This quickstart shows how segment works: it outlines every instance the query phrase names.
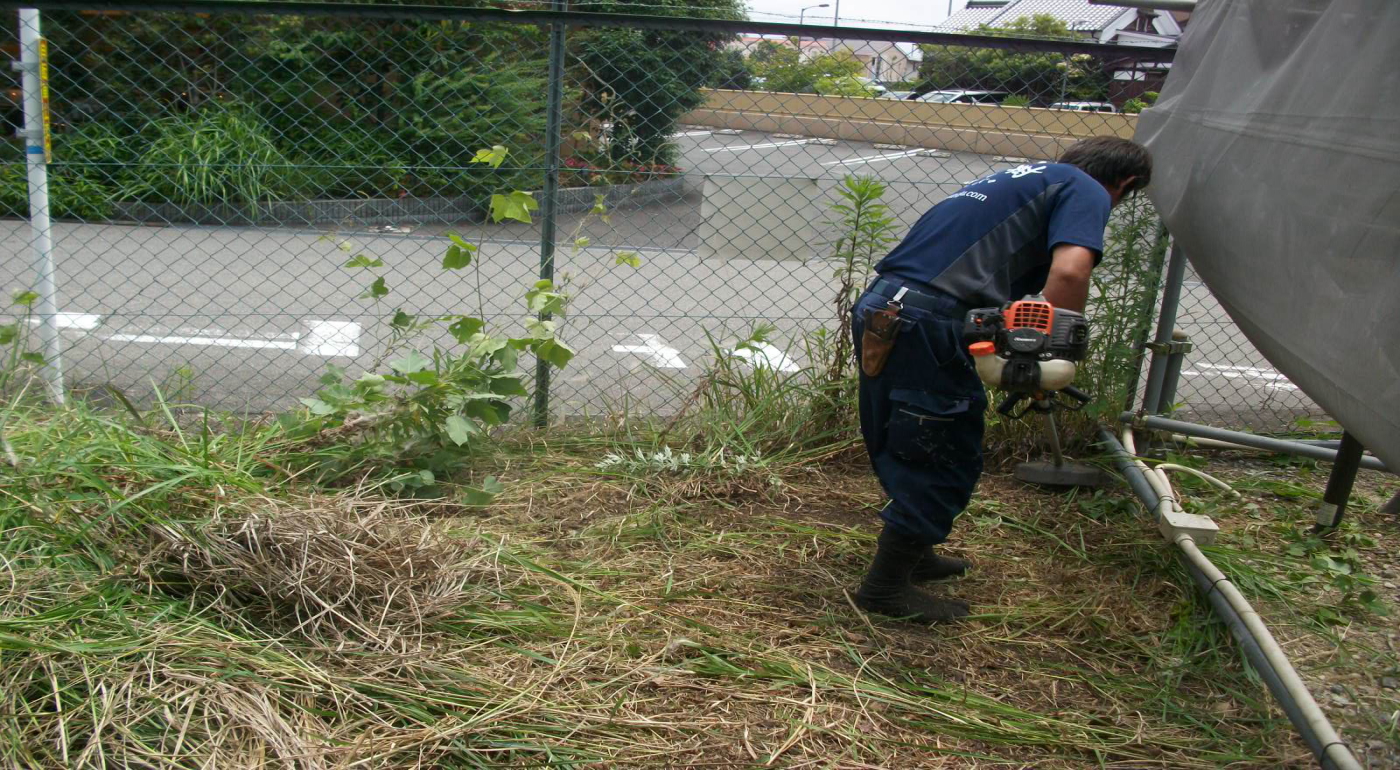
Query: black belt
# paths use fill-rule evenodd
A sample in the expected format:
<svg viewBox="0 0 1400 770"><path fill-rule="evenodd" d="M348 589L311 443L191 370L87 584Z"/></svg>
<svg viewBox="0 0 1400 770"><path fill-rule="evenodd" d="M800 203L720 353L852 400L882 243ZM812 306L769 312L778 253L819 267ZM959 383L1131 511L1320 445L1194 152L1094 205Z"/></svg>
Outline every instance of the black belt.
<svg viewBox="0 0 1400 770"><path fill-rule="evenodd" d="M915 282L882 277L877 279L870 287L869 291L890 300L903 292L898 301L905 305L962 320L971 308L949 295L931 287Z"/></svg>

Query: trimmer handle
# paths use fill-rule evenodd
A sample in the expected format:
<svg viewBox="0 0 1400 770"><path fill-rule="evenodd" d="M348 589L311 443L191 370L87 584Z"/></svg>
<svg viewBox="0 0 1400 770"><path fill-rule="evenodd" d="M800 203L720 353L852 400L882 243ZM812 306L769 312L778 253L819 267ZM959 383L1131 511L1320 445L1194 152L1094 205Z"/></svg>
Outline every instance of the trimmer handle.
<svg viewBox="0 0 1400 770"><path fill-rule="evenodd" d="M1060 391L1065 394L1085 405L1093 401L1093 397L1071 385L1063 387Z"/></svg>
<svg viewBox="0 0 1400 770"><path fill-rule="evenodd" d="M1000 403L997 409L998 413L1008 416L1020 417L1012 414L1016 405L1023 399L1029 397L1023 393L1011 393Z"/></svg>

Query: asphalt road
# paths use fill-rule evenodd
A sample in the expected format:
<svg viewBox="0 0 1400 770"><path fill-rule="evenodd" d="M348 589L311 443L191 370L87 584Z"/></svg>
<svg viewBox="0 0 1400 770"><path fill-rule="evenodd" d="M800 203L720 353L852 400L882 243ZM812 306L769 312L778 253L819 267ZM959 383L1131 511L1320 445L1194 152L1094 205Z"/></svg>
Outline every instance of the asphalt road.
<svg viewBox="0 0 1400 770"><path fill-rule="evenodd" d="M262 411L286 408L312 392L327 363L359 371L384 358L390 334L385 320L397 307L418 315L475 311L508 326L525 317L523 295L539 269L538 224L403 226L390 234L342 226L335 232L284 229L55 223L67 381L79 388L111 383L135 398L148 398L154 385L178 399L233 410ZM791 370L804 362L796 338L831 319L831 266L822 261L834 231L825 224L835 185L847 174L876 175L888 185L884 199L902 232L931 205L971 180L1016 162L966 154L920 155L915 148L881 148L857 142L828 143L748 132L734 135L689 130L680 135L686 184L674 197L641 205L621 203L605 218L576 214L560 217L556 275L568 277L575 297L562 334L579 352L574 365L556 375L555 402L561 415L628 410L666 413L681 403L712 354L710 339L727 344L762 323L778 329L766 363ZM1315 410L1240 337L1201 284L1189 281L1180 325L1198 341L1185 369L1179 399L1211 422L1255 424L1279 414ZM33 280L28 223L4 220L0 225L0 287L29 286ZM478 268L447 274L439 268L449 229L481 244ZM707 185L733 197L754 193L720 217L709 215L703 198ZM740 258L717 259L709 247L725 238L767 246L737 249ZM378 303L358 297L377 274L384 277L391 293ZM353 253L384 260L376 271L342 267ZM790 179L807 180L802 187L770 194L766 185ZM616 264L619 252L636 252L641 268Z"/></svg>

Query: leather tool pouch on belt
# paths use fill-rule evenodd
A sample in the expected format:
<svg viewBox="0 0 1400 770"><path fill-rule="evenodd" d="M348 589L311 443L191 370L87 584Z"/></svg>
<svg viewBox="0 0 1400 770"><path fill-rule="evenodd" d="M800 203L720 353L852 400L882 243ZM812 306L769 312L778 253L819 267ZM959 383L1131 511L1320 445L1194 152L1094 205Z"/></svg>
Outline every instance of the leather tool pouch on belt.
<svg viewBox="0 0 1400 770"><path fill-rule="evenodd" d="M899 312L903 305L896 300L892 300L886 308L871 309L866 312L863 325L861 357L861 369L868 377L877 377L883 370L896 341L900 328Z"/></svg>

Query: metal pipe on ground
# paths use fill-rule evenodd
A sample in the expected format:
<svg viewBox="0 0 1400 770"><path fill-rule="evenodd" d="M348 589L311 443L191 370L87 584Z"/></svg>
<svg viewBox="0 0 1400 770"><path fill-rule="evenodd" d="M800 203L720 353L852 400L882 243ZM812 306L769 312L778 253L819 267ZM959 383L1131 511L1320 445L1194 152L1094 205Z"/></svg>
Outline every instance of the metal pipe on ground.
<svg viewBox="0 0 1400 770"><path fill-rule="evenodd" d="M1127 424L1135 424L1151 430L1164 431L1194 437L1226 442L1254 449L1306 457L1327 462L1336 462L1338 451L1314 445L1200 425L1172 419L1150 415L1139 417L1130 412L1120 414L1120 421ZM1379 458L1362 456L1359 467L1371 470L1390 471Z"/></svg>
<svg viewBox="0 0 1400 770"><path fill-rule="evenodd" d="M1224 574L1209 561L1189 536L1182 535L1174 543L1181 549L1188 571L1217 614L1227 626L1250 662L1325 770L1360 770L1359 764L1328 721L1254 610ZM1127 448L1106 428L1100 431L1100 438L1113 455L1115 462L1142 503L1151 510L1170 504L1172 491L1168 486L1160 496Z"/></svg>
<svg viewBox="0 0 1400 770"><path fill-rule="evenodd" d="M1300 734L1315 756L1322 756L1323 745L1319 737L1311 730L1302 728L1307 722L1297 702L1287 696L1287 689L1282 680L1239 615L1221 593L1213 590L1210 579L1192 562L1187 560L1185 566L1199 589L1209 602L1212 608L1225 624L1255 670L1283 709L1290 722L1300 729ZM1337 767L1325 757L1322 761L1323 767Z"/></svg>
<svg viewBox="0 0 1400 770"><path fill-rule="evenodd" d="M1252 447L1234 443L1177 434L1172 434L1172 440L1178 443L1186 444L1188 443L1196 447L1248 451L1266 451ZM1289 439L1301 445L1318 447L1335 451L1340 449L1341 442L1334 440L1315 440ZM1363 451L1363 456L1370 457L1375 456Z"/></svg>
<svg viewBox="0 0 1400 770"><path fill-rule="evenodd" d="M1115 465L1122 474L1136 495L1148 510L1155 511L1159 504L1158 496L1140 470L1134 463L1131 457L1118 439L1108 428L1102 428L1099 433L1100 440L1107 446L1114 457Z"/></svg>
<svg viewBox="0 0 1400 770"><path fill-rule="evenodd" d="M1255 611L1226 575L1210 562L1190 537L1182 536L1175 541L1187 559L1210 580L1210 592L1222 595L1235 611L1243 628L1255 642L1279 680L1280 690L1272 693L1282 703L1288 702L1296 712L1290 711L1290 719L1308 743L1323 768L1334 768L1338 770L1361 770L1361 766L1341 739Z"/></svg>

